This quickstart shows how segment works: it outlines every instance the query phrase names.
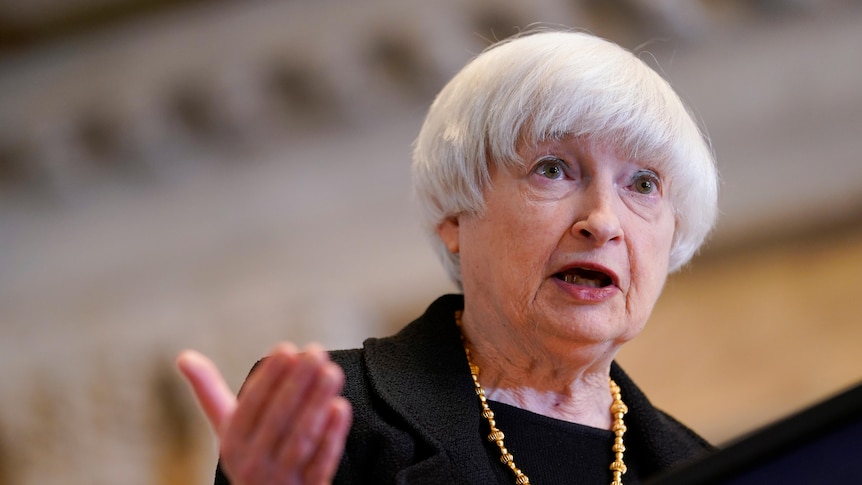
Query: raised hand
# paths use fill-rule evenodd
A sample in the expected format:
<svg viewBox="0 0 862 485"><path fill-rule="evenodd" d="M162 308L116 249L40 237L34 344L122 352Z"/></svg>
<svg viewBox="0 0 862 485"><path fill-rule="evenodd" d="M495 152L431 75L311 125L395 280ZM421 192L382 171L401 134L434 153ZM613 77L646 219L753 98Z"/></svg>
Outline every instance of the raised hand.
<svg viewBox="0 0 862 485"><path fill-rule="evenodd" d="M232 393L215 365L199 352L186 350L177 357L178 368L189 383L204 413L220 441L220 464L233 485L298 484L316 485L330 482L338 466L352 417L350 404L340 396L345 377L339 366L330 361L326 352L318 345L308 345L301 354L291 343L279 344L255 369L246 381L238 398Z"/></svg>

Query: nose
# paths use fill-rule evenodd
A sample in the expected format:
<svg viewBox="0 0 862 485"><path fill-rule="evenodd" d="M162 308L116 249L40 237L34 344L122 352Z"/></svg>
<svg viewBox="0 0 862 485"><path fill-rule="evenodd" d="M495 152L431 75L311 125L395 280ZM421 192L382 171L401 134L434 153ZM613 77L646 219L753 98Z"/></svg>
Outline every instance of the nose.
<svg viewBox="0 0 862 485"><path fill-rule="evenodd" d="M623 235L622 227L616 206L614 196L610 193L613 191L591 190L581 200L582 206L578 213L577 219L572 227L572 233L577 238L584 238L600 246L612 241L622 239Z"/></svg>

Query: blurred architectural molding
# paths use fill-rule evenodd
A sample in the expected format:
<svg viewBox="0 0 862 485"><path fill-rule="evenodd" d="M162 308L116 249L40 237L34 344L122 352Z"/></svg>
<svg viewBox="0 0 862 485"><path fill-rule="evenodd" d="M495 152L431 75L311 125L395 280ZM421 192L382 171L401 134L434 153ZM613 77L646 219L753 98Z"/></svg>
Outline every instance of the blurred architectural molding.
<svg viewBox="0 0 862 485"><path fill-rule="evenodd" d="M583 27L636 48L646 39L662 39L647 46L650 51L700 42L731 20L737 23L768 13L804 10L818 13L842 7L848 2L805 0L790 2L598 0L540 0L528 3L507 0L420 2L381 0L359 4L342 0L198 4L195 0L169 5L157 0L80 0L68 3L43 1L39 10L29 4L7 0L0 6L7 23L18 19L28 25L55 22L65 11L96 11L109 5L116 16L104 15L103 28L13 51L0 60L0 197L50 196L64 202L96 185L128 181L148 183L165 176L165 168L224 149L242 151L272 140L303 136L310 131L372 123L376 119L424 105L448 77L471 56L492 42L537 24ZM160 15L142 16L138 22L128 21L124 13L145 4Z"/></svg>

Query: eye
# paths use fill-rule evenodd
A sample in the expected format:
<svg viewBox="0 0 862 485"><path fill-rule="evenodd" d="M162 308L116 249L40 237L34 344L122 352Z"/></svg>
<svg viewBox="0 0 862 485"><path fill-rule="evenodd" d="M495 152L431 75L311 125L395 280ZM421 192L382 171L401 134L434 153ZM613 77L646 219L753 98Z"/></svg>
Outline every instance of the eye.
<svg viewBox="0 0 862 485"><path fill-rule="evenodd" d="M660 188L660 183L658 175L651 171L639 171L635 174L632 186L637 192L645 195L657 192Z"/></svg>
<svg viewBox="0 0 862 485"><path fill-rule="evenodd" d="M558 158L552 158L550 159L543 160L535 167L534 172L548 179L555 180L560 180L566 176L566 166L564 161Z"/></svg>

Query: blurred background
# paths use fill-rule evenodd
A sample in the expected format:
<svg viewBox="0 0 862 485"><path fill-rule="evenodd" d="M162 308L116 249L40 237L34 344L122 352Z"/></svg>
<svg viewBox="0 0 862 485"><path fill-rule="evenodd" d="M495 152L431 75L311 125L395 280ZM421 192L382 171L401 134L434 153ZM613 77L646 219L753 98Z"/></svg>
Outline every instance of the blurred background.
<svg viewBox="0 0 862 485"><path fill-rule="evenodd" d="M200 1L196 0L0 0L0 475L0 484L209 484L216 457L214 440L172 365L177 352L190 346L213 356L236 390L253 362L280 340L317 341L332 349L360 345L364 337L390 334L421 313L438 294L453 291L415 220L409 189L410 146L434 93L461 66L490 43L536 23L590 30L633 50L670 80L708 130L722 174L721 221L713 238L693 264L671 278L646 331L623 351L620 360L655 402L717 443L724 443L862 380L862 54L862 2L847 0L439 0Z"/></svg>

